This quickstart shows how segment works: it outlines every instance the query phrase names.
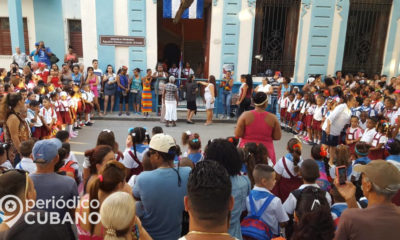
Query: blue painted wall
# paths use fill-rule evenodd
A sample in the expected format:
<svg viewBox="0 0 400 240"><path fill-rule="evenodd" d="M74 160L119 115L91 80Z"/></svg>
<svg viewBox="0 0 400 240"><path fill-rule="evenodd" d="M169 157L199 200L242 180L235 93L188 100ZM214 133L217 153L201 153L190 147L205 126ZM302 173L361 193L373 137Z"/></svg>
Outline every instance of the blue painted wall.
<svg viewBox="0 0 400 240"><path fill-rule="evenodd" d="M146 36L146 0L128 0L128 35L138 37L145 37L145 41L147 41ZM134 68L139 68L142 70L142 74L144 77L147 66L147 47L146 45L143 47L129 47L129 68L131 73Z"/></svg>
<svg viewBox="0 0 400 240"><path fill-rule="evenodd" d="M98 48L98 52L99 68L105 71L106 65L115 63L115 46L110 46L100 45L100 35L114 35L114 0L96 0L96 20L97 24L96 29L97 27Z"/></svg>
<svg viewBox="0 0 400 240"><path fill-rule="evenodd" d="M11 36L12 52L15 53L15 48L18 47L20 48L21 52L25 52L24 37L23 23L22 16L21 0L11 0L13 1L8 1L9 21L10 30Z"/></svg>
<svg viewBox="0 0 400 240"><path fill-rule="evenodd" d="M307 79L310 74L321 74L326 75L327 71L332 30L334 9L335 5L335 1L317 0L313 0L311 6L311 25L309 33L309 40L307 46L308 47L306 65L305 75L305 79L298 79L298 82L303 82Z"/></svg>
<svg viewBox="0 0 400 240"><path fill-rule="evenodd" d="M36 40L39 41L44 41L46 47L50 47L51 51L60 59L60 63L64 57L65 51L65 47L64 24L62 6L62 0L33 0L35 24Z"/></svg>
<svg viewBox="0 0 400 240"><path fill-rule="evenodd" d="M222 44L221 65L221 69L224 64L234 64L234 80L237 76L238 58L238 49L240 28L239 13L241 9L241 0L223 0L223 12L222 35ZM222 68L221 70L221 79L222 77Z"/></svg>
<svg viewBox="0 0 400 240"><path fill-rule="evenodd" d="M382 73L385 74L389 74L390 72L390 65L392 61L392 55L394 48L395 42L400 40L398 34L396 37L396 30L398 26L398 20L400 17L400 0L393 0L392 13L392 15L390 19L390 27L388 30L388 37L386 51L384 56L385 56L383 69ZM397 62L397 66L395 66L395 70L394 74L396 75L400 74L400 68L399 66L400 62ZM398 58L396 59L400 59L400 52L396 53Z"/></svg>
<svg viewBox="0 0 400 240"><path fill-rule="evenodd" d="M343 1L338 1L336 5L336 8L340 11L339 14L340 15L342 20L340 26L339 36L335 66L335 71L343 69L342 68L342 67L344 52L346 36L347 28L348 18L350 7L350 0L341 0Z"/></svg>

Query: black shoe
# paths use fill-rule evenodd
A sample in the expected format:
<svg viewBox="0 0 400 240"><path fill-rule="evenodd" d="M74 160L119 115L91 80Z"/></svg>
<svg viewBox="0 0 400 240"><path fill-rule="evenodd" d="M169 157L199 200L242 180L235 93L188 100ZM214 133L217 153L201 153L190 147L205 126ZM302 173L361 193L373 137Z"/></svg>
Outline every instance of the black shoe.
<svg viewBox="0 0 400 240"><path fill-rule="evenodd" d="M92 126L93 124L89 122L85 123L86 126Z"/></svg>
<svg viewBox="0 0 400 240"><path fill-rule="evenodd" d="M78 129L78 130L83 128L79 127L81 126L78 126L74 128L77 129Z"/></svg>

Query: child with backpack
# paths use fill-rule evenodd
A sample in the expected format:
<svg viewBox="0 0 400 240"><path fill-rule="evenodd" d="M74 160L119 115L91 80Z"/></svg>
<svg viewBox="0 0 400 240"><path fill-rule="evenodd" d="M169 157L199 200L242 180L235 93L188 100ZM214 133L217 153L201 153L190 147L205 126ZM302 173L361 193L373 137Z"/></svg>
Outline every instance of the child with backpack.
<svg viewBox="0 0 400 240"><path fill-rule="evenodd" d="M150 147L146 144L150 142L150 138L149 135L145 129L141 127L137 127L129 129L126 144L126 149L123 154L123 158L121 162L130 172L127 177L128 180L131 175L137 175L143 171L142 161L145 154Z"/></svg>
<svg viewBox="0 0 400 240"><path fill-rule="evenodd" d="M182 133L182 144L184 145L188 145L188 151L182 155L186 156L195 164L204 159L203 152L202 154L201 148L201 144L200 137L198 133L191 134L190 131L187 131Z"/></svg>
<svg viewBox="0 0 400 240"><path fill-rule="evenodd" d="M274 167L276 174L276 178L277 182L273 190L273 192L276 196L280 197L282 201L285 201L291 191L298 188L302 184L302 180L299 174L299 167L301 164L302 159L301 158L301 154L302 146L300 141L296 138L293 138L288 141L287 148L288 152L285 156L278 160Z"/></svg>
<svg viewBox="0 0 400 240"><path fill-rule="evenodd" d="M241 223L241 231L244 238L249 237L256 239L271 239L276 236L280 236L280 227L284 227L289 218L283 208L281 200L270 192L275 184L275 174L274 169L266 164L257 164L254 169L253 173L255 184L254 188L250 192L249 196L246 199L246 206L248 214Z"/></svg>
<svg viewBox="0 0 400 240"><path fill-rule="evenodd" d="M69 159L70 151L70 144L66 142L65 142L63 143L62 144L62 149L64 149L65 150L64 165L60 168L58 172L62 174L70 177L74 179L78 186L82 181L82 175L79 169L79 167L78 162L76 162L70 158Z"/></svg>
<svg viewBox="0 0 400 240"><path fill-rule="evenodd" d="M330 171L329 160L327 157L327 151L324 146L320 145L314 145L311 150L311 155L318 165L319 169L319 175L320 175L316 182L322 190L327 191L331 190L331 185L332 179L330 175Z"/></svg>

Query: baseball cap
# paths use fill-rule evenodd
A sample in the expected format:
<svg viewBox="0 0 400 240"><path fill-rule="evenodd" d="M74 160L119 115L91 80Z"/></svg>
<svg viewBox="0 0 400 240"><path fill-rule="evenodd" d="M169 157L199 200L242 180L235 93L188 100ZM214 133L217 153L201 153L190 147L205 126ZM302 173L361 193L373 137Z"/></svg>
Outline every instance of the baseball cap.
<svg viewBox="0 0 400 240"><path fill-rule="evenodd" d="M40 45L38 41L37 43L36 41L35 46L39 46Z"/></svg>
<svg viewBox="0 0 400 240"><path fill-rule="evenodd" d="M44 164L48 163L54 159L58 154L58 149L60 149L62 145L61 141L56 138L52 138L54 139L43 140L36 142L34 146L32 151L33 159L35 163L44 163Z"/></svg>
<svg viewBox="0 0 400 240"><path fill-rule="evenodd" d="M386 190L393 191L388 188L389 185L400 184L400 171L392 164L384 160L375 160L365 165L356 165L353 170L365 174L368 178L368 179L379 187ZM398 191L396 190L393 189L394 191Z"/></svg>
<svg viewBox="0 0 400 240"><path fill-rule="evenodd" d="M170 135L167 135L163 133L161 133L153 136L151 139L149 147L154 150L165 153L168 153L171 147L175 147L176 146L175 141Z"/></svg>
<svg viewBox="0 0 400 240"><path fill-rule="evenodd" d="M46 67L46 63L43 62L39 62L38 65L38 67Z"/></svg>

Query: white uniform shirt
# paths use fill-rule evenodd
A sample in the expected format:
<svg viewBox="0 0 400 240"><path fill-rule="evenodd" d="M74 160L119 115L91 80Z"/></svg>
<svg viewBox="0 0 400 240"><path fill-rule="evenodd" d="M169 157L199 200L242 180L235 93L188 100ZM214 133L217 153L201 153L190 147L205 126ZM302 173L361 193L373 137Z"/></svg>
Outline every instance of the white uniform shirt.
<svg viewBox="0 0 400 240"><path fill-rule="evenodd" d="M82 99L83 99L88 102L91 103L93 102L94 96L93 92L91 91L87 92L85 90L82 94Z"/></svg>
<svg viewBox="0 0 400 240"><path fill-rule="evenodd" d="M275 172L283 177L287 178L291 178L291 177L287 172L284 166L283 162L283 158L280 158L276 163L274 167ZM285 155L285 159L286 165L288 169L293 176L297 176L297 175L294 170L294 164L292 160L292 156L290 154L286 154L288 155ZM301 156L298 164L299 168L301 165L303 160Z"/></svg>
<svg viewBox="0 0 400 240"><path fill-rule="evenodd" d="M288 197L284 203L283 206L287 214L293 214L295 210L297 204L297 200L295 196L291 193L290 193ZM320 188L318 184L303 184L297 189L303 189L310 186ZM326 193L326 199L331 207L332 201L330 194L327 192Z"/></svg>
<svg viewBox="0 0 400 240"><path fill-rule="evenodd" d="M279 223L289 221L289 218L283 208L282 203L279 197L274 197L264 212L261 216L261 220L263 220L270 227L273 234L275 235L279 235ZM261 207L264 203L266 201L266 197L262 199L256 200L252 199L252 202L253 200L256 209L254 210L259 211ZM260 187L254 186L253 190L258 191L266 192L272 195L273 195L270 191L264 188ZM250 216L250 208L249 195L246 199L246 207L249 214Z"/></svg>
<svg viewBox="0 0 400 240"><path fill-rule="evenodd" d="M318 121L322 121L323 119L323 112L324 106L322 105L320 106L316 106L314 111L313 118L314 120Z"/></svg>
<svg viewBox="0 0 400 240"><path fill-rule="evenodd" d="M367 127L366 126L367 121L366 120L363 124L361 120L359 120L359 126L361 129L366 130Z"/></svg>
<svg viewBox="0 0 400 240"><path fill-rule="evenodd" d="M53 118L55 123L57 121L57 117L56 113L53 108L45 109L47 108L42 107L39 112L39 115L43 117L43 121L44 120L46 124L50 124Z"/></svg>
<svg viewBox="0 0 400 240"><path fill-rule="evenodd" d="M26 171L30 174L35 173L37 169L36 165L31 158L27 158L23 157L19 163L17 164L16 169L18 169Z"/></svg>
<svg viewBox="0 0 400 240"><path fill-rule="evenodd" d="M378 144L387 144L385 143L389 140L388 139L385 135L381 135L383 134L377 132L374 136L371 144L373 147L377 147ZM384 147L383 145L382 148Z"/></svg>
<svg viewBox="0 0 400 240"><path fill-rule="evenodd" d="M364 142L368 144L371 144L376 133L376 132L375 128L371 128L373 129L366 129L364 133L363 134L363 135L360 140L362 142Z"/></svg>
<svg viewBox="0 0 400 240"><path fill-rule="evenodd" d="M26 120L30 123L32 123L32 120L35 119L35 112L33 110L29 109L28 108ZM43 124L40 118L39 117L38 115L36 118L36 122L34 123L34 127L39 127L43 126Z"/></svg>

